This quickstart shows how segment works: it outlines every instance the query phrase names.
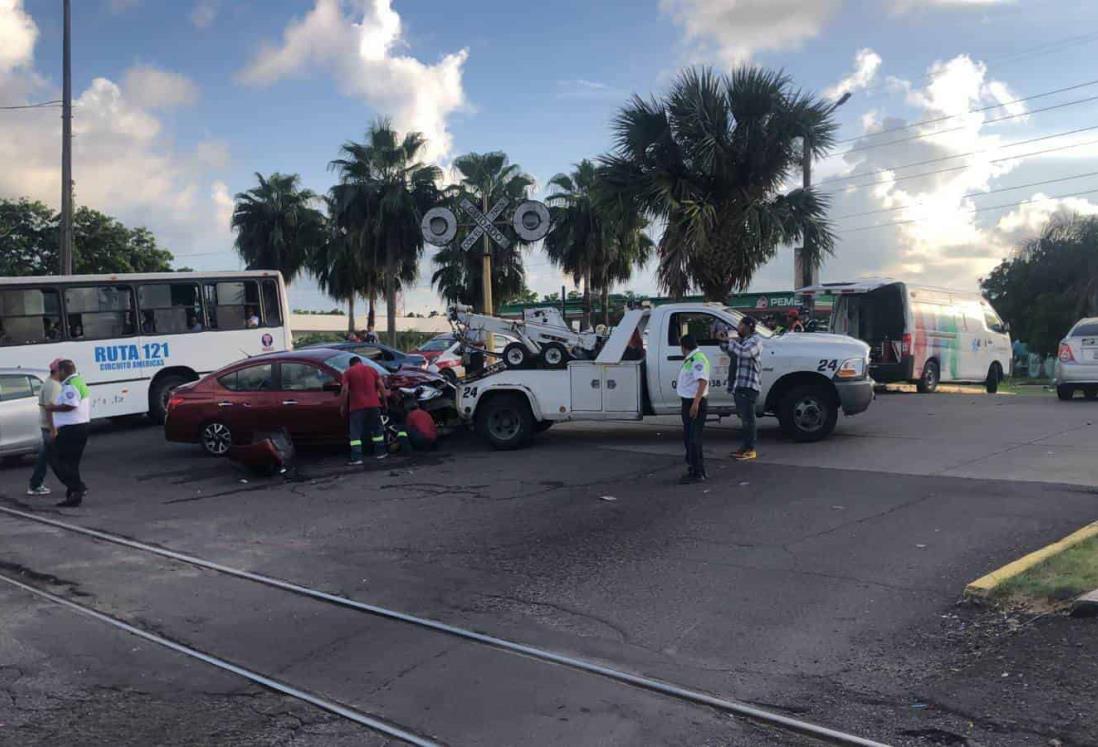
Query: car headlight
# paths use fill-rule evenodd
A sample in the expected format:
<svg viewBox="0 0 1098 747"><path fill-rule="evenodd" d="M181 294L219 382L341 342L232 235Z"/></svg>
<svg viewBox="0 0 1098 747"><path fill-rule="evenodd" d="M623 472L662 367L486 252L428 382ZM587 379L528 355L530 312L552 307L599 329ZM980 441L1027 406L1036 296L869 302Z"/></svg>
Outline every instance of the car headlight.
<svg viewBox="0 0 1098 747"><path fill-rule="evenodd" d="M834 376L835 379L848 380L857 380L865 377L867 369L867 364L866 359L858 357L845 360L838 368Z"/></svg>
<svg viewBox="0 0 1098 747"><path fill-rule="evenodd" d="M419 401L427 401L435 398L441 396L442 392L434 387L426 386L422 386L418 389L417 396Z"/></svg>

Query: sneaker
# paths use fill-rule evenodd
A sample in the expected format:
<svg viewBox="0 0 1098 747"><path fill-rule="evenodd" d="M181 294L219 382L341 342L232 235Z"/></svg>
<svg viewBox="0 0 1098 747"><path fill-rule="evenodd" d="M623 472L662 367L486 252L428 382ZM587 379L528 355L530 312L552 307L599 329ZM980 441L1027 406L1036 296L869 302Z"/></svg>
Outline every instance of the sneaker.
<svg viewBox="0 0 1098 747"><path fill-rule="evenodd" d="M380 460L386 459L389 455L388 452L382 452L375 455L375 459Z"/></svg>
<svg viewBox="0 0 1098 747"><path fill-rule="evenodd" d="M347 466L362 466L365 462L361 459L353 459L347 462Z"/></svg>
<svg viewBox="0 0 1098 747"><path fill-rule="evenodd" d="M27 495L32 496L43 496L51 494L51 489L44 485L34 488L29 488L26 493Z"/></svg>
<svg viewBox="0 0 1098 747"><path fill-rule="evenodd" d="M77 507L81 505L83 497L83 493L73 493L63 501L56 504L57 507Z"/></svg>
<svg viewBox="0 0 1098 747"><path fill-rule="evenodd" d="M734 458L739 461L748 461L757 459L757 451L754 449L744 449L746 450L741 450L734 453Z"/></svg>

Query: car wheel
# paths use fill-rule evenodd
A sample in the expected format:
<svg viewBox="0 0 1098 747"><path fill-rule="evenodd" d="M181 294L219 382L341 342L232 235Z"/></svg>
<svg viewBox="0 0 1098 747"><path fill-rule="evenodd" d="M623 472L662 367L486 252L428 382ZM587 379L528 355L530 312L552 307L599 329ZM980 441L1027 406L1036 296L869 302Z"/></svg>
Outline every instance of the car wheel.
<svg viewBox="0 0 1098 747"><path fill-rule="evenodd" d="M835 394L824 385L806 385L792 388L779 402L778 415L784 433L797 442L812 442L824 439L832 432L837 422L838 414L838 403Z"/></svg>
<svg viewBox="0 0 1098 747"><path fill-rule="evenodd" d="M205 424L202 429L200 435L200 442L205 452L209 455L218 457L226 455L233 443L233 435L230 428L222 422L216 421Z"/></svg>
<svg viewBox="0 0 1098 747"><path fill-rule="evenodd" d="M541 360L545 367L552 369L560 369L565 368L570 357L564 346L558 343L553 342L545 344L541 352Z"/></svg>
<svg viewBox="0 0 1098 747"><path fill-rule="evenodd" d="M992 364L989 370L985 385L987 393L992 394L997 393L1002 377L1002 371L1000 366L997 362Z"/></svg>
<svg viewBox="0 0 1098 747"><path fill-rule="evenodd" d="M1062 401L1068 401L1072 399L1074 395L1074 387L1063 385L1057 385L1057 397Z"/></svg>
<svg viewBox="0 0 1098 747"><path fill-rule="evenodd" d="M192 379L180 374L169 374L159 378L151 388L149 394L149 416L155 423L163 424L166 418L168 402L173 391L183 384L187 383Z"/></svg>
<svg viewBox="0 0 1098 747"><path fill-rule="evenodd" d="M526 368L529 364L530 360L530 353L522 343L514 342L507 345L503 352L503 357L505 365L509 368L516 369Z"/></svg>
<svg viewBox="0 0 1098 747"><path fill-rule="evenodd" d="M1093 400L1098 399L1098 387L1088 387L1084 388L1084 397L1089 400Z"/></svg>
<svg viewBox="0 0 1098 747"><path fill-rule="evenodd" d="M917 383L917 391L920 393L932 393L936 391L940 382L940 369L939 364L936 360L932 359L926 362L921 376Z"/></svg>
<svg viewBox="0 0 1098 747"><path fill-rule="evenodd" d="M494 448L501 450L517 449L526 444L534 430L534 420L528 402L520 395L497 395L477 409L477 431L489 441Z"/></svg>

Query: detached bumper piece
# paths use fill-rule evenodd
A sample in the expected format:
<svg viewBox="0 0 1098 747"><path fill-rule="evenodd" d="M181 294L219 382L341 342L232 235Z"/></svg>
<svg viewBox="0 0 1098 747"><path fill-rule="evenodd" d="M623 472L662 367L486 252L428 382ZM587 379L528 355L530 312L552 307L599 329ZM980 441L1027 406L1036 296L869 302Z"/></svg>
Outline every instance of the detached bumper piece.
<svg viewBox="0 0 1098 747"><path fill-rule="evenodd" d="M257 433L251 444L231 446L227 454L229 459L259 474L274 475L286 472L292 465L295 454L295 449L289 434L283 429L275 431Z"/></svg>

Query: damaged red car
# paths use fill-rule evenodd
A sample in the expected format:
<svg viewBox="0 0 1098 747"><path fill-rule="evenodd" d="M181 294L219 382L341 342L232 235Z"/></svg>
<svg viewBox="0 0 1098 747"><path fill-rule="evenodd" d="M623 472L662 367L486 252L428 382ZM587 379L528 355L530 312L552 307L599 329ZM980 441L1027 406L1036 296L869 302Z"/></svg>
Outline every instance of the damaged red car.
<svg viewBox="0 0 1098 747"><path fill-rule="evenodd" d="M274 353L242 360L175 390L168 402L164 433L168 442L199 443L208 454L224 456L233 444L250 444L255 434L285 429L296 444L346 444L346 420L340 414L341 377L354 355L334 349L312 348L303 350ZM411 368L391 372L364 358L363 364L373 366L382 376L390 395L388 406L391 413L401 414L411 399L429 413L442 428L448 428L457 418L453 387L440 376Z"/></svg>

